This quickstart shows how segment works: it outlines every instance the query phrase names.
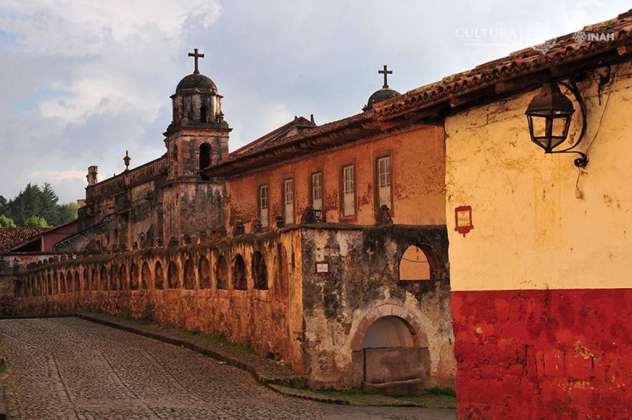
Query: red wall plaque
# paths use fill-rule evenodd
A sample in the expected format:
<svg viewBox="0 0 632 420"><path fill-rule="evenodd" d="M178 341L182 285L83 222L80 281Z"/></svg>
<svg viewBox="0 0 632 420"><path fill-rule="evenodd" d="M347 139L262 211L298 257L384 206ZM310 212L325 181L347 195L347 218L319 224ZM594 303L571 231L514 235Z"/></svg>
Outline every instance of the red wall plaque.
<svg viewBox="0 0 632 420"><path fill-rule="evenodd" d="M455 230L460 233L465 237L474 227L472 223L472 211L471 206L467 205L468 206L460 206L455 208Z"/></svg>

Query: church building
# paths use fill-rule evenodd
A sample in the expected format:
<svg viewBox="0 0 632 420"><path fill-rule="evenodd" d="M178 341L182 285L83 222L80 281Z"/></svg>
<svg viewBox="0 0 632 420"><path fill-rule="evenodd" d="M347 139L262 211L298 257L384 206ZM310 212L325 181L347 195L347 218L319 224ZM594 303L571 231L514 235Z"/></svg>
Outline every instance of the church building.
<svg viewBox="0 0 632 420"><path fill-rule="evenodd" d="M357 388L393 394L417 394L430 387L453 387L456 363L453 354L447 233L445 226L445 153L443 124L407 118L385 123L377 120L373 109L378 103L401 96L387 84L390 70L383 66L383 87L372 94L357 115L318 126L311 118L298 117L236 150L229 152L230 126L222 111L223 97L214 81L200 73L198 60L205 55L193 51L194 71L178 83L172 99L172 120L165 132L165 154L155 160L130 169L130 156L125 155L125 172L99 182L97 166L89 166L85 205L80 210L78 231L56 244L58 256L45 263L32 264L23 280L16 283L22 311L54 313L72 310L93 310L127 314L225 337L290 365L314 387Z"/></svg>

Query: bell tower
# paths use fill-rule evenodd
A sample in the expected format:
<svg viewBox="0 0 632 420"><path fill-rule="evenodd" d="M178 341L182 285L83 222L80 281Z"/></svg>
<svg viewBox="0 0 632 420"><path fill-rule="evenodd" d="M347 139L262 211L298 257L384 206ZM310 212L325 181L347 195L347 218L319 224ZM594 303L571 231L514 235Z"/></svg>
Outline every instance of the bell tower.
<svg viewBox="0 0 632 420"><path fill-rule="evenodd" d="M222 98L215 83L199 71L199 59L205 56L197 50L187 55L194 59L194 71L179 82L172 97L172 120L165 133L166 157L168 169L166 183L163 190L160 216L164 243L169 243L172 239L181 240L187 236L198 236L203 232L216 231L224 226L224 180L215 178L209 179L202 175L201 170L208 166L219 163L228 157L228 142L231 129L225 120L222 111Z"/></svg>
<svg viewBox="0 0 632 420"><path fill-rule="evenodd" d="M231 130L224 118L221 105L222 99L215 83L208 77L200 73L198 60L205 56L196 49L188 55L194 59L194 72L184 77L178 84L175 93L171 96L172 102L172 120L165 133L167 150L167 157L169 161L169 178L201 179L200 171L206 166L217 163L228 156L228 135Z"/></svg>

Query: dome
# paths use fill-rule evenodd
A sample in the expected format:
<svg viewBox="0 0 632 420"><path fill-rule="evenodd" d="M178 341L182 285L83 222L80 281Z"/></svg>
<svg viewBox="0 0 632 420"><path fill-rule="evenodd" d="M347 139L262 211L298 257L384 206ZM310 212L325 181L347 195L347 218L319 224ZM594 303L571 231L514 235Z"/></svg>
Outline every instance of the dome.
<svg viewBox="0 0 632 420"><path fill-rule="evenodd" d="M176 92L181 90L192 89L210 90L216 93L217 88L214 82L208 77L204 75L197 73L193 73L184 77L177 85Z"/></svg>
<svg viewBox="0 0 632 420"><path fill-rule="evenodd" d="M365 111L369 109L374 103L382 101L396 97L401 95L400 93L392 89L388 88L382 88L373 93L369 98L367 104L363 109Z"/></svg>

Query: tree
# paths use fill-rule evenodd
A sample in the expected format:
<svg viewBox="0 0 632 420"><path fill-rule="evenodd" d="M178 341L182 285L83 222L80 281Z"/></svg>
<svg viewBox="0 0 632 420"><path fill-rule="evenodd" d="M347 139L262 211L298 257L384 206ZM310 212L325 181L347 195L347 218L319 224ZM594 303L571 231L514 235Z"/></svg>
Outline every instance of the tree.
<svg viewBox="0 0 632 420"><path fill-rule="evenodd" d="M25 226L27 219L33 216L37 216L42 218L52 226L56 226L64 224L76 219L78 207L76 203L70 203L62 205L58 204L59 199L51 185L46 183L41 187L29 183L18 195L8 202L2 197L0 197L0 214L4 214L13 220L17 226Z"/></svg>
<svg viewBox="0 0 632 420"><path fill-rule="evenodd" d="M58 206L57 225L65 224L74 220L78 218L78 211L79 207L77 203L69 203Z"/></svg>
<svg viewBox="0 0 632 420"><path fill-rule="evenodd" d="M16 226L14 220L9 217L3 214L0 214L0 228L15 228Z"/></svg>
<svg viewBox="0 0 632 420"><path fill-rule="evenodd" d="M48 227L48 225L47 221L43 217L35 215L33 215L28 218L24 221L24 226L29 227Z"/></svg>

